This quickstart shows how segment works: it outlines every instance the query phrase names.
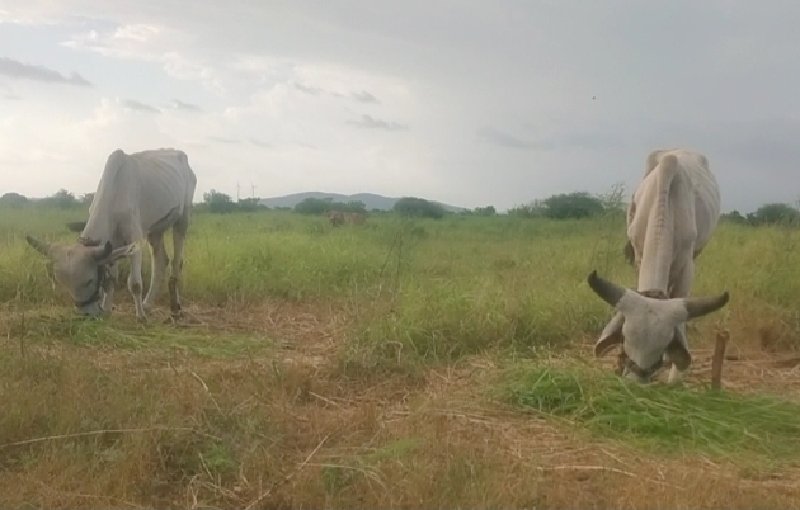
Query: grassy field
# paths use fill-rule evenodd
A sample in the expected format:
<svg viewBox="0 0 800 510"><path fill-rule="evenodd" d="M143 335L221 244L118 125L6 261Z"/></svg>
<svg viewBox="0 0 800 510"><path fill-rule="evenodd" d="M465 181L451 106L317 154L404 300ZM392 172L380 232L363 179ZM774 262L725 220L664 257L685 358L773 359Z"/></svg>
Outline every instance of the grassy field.
<svg viewBox="0 0 800 510"><path fill-rule="evenodd" d="M63 223L85 217L80 210L0 209L0 508L136 507L154 508L784 508L800 506L800 248L800 230L723 224L699 259L694 294L731 292L731 302L721 311L692 323L688 333L695 364L683 387L632 386L611 374L612 359L594 360L590 347L612 312L587 288L586 277L592 269L621 283L634 286L634 270L623 261L624 221L620 216L580 221L452 216L439 220L406 220L390 215L371 215L364 226L333 228L324 219L283 212L196 216L187 243L184 292L186 319L170 325L165 300L144 325L136 322L129 294L121 284L113 317L98 322L76 318L63 291L51 287L42 258L24 243L25 232L53 241L74 239ZM717 329L728 329L731 337L722 393L708 390L710 349Z"/></svg>

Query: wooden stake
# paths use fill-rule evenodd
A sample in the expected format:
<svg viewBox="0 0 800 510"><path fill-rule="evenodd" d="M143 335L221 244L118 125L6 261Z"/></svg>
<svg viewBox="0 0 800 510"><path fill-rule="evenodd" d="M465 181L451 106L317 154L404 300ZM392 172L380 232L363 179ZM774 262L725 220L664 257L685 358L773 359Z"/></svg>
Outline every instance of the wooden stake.
<svg viewBox="0 0 800 510"><path fill-rule="evenodd" d="M729 339L729 333L726 329L721 331L717 332L714 352L712 359L711 376L711 386L712 390L719 390L721 387L722 368L725 354L726 345Z"/></svg>

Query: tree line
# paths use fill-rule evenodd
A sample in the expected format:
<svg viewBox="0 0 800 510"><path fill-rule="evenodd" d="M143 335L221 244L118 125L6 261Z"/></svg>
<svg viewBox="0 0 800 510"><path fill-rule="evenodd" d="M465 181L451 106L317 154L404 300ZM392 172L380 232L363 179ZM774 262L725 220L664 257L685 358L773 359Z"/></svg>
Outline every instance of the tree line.
<svg viewBox="0 0 800 510"><path fill-rule="evenodd" d="M754 212L743 215L736 210L723 214L721 219L731 223L756 226L761 225L779 224L800 226L800 210L785 203L769 203L760 207Z"/></svg>
<svg viewBox="0 0 800 510"><path fill-rule="evenodd" d="M609 196L595 196L585 192L552 195L544 200L536 200L528 204L515 206L508 211L509 216L528 218L571 219L588 218L611 214L618 215L624 214L625 207L621 200L621 194L616 192ZM722 214L721 221L744 225L761 225L784 224L800 226L800 209L784 203L769 203L761 206L754 212L743 215L737 210ZM391 211L401 216L438 219L448 214L483 216L493 216L498 214L494 206L486 206L454 213L448 213L441 204L417 197L404 197L396 201ZM17 208L30 205L60 208L84 207L91 203L95 193L87 193L79 197L65 189L61 189L47 198L32 200L18 193L10 192L0 195L0 206ZM229 195L213 190L203 194L203 202L194 206L198 212L220 213L249 212L268 209L255 198L242 199L235 202ZM302 200L292 208L280 208L302 214L319 215L332 211L367 213L367 206L362 201L337 202L330 199L310 198ZM373 209L372 213L383 213L387 211Z"/></svg>

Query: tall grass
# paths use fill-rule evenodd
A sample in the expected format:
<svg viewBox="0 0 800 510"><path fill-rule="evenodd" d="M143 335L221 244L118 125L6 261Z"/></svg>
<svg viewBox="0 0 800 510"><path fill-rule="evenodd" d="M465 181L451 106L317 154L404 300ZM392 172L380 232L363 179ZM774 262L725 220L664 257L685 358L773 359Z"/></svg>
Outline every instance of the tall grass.
<svg viewBox="0 0 800 510"><path fill-rule="evenodd" d="M445 361L492 348L511 348L523 353L545 346L566 346L596 334L610 315L607 307L589 291L584 279L593 268L624 285L635 286L633 269L626 265L620 253L624 240L624 219L615 216L581 221L560 221L506 217L447 217L441 220L404 220L388 215L372 216L364 227L333 228L325 219L273 211L224 215L197 214L190 229L186 251L184 295L187 303L240 307L270 299L325 302L358 310L350 351L367 364L391 363L400 351L408 359ZM754 322L744 320L743 311L756 312L768 323L795 324L800 300L800 231L779 227L750 227L723 223L697 261L694 294L731 292L732 302L720 313L697 322L702 325L712 321L743 322L743 330ZM53 292L45 273L45 261L24 243L24 233L31 232L50 240L69 241L75 237L62 226L67 220L80 219L81 212L58 213L5 210L0 211L0 301L32 305L66 303L63 293ZM787 326L779 331L782 345L800 343L800 331ZM123 289L115 302L128 304L129 298Z"/></svg>

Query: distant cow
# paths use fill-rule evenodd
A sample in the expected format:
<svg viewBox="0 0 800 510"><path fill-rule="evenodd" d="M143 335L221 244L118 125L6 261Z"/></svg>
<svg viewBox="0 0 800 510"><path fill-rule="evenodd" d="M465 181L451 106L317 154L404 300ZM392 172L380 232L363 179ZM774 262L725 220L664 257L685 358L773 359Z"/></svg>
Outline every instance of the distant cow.
<svg viewBox="0 0 800 510"><path fill-rule="evenodd" d="M113 281L117 273L117 261L124 256L131 259L131 270L128 279L128 288L134 299L137 318L144 321L146 312L155 303L169 261L164 244L164 233L171 227L173 231L174 256L169 284L170 306L173 317L180 315L181 307L178 289L182 276L184 242L189 224L191 207L197 181L184 152L172 149L159 149L126 155L122 150L116 150L109 156L95 195L90 206L88 221L84 224L69 224L70 230L82 230L78 242L72 245L48 244L26 235L27 242L52 261L55 279L67 289L81 314L93 316L111 312L113 297ZM142 302L141 252L138 246L146 237L152 248L152 267L150 288L146 297Z"/></svg>
<svg viewBox="0 0 800 510"><path fill-rule="evenodd" d="M728 292L712 297L689 297L695 272L694 261L709 241L716 227L720 211L720 197L717 183L704 155L688 150L675 149L655 151L648 156L645 175L637 188L628 210L626 255L635 265L638 275L637 290L626 289L601 278L593 271L587 282L601 298L616 308L617 313L604 329L595 346L596 355L601 355L615 345L622 344L625 375L641 381L647 381L661 365L664 355L673 364L669 377L670 382L678 380L691 363L686 333L686 321L716 311L728 302Z"/></svg>
<svg viewBox="0 0 800 510"><path fill-rule="evenodd" d="M325 214L333 226L339 226L348 223L355 225L361 225L365 223L366 215L360 212L347 212L332 210Z"/></svg>

